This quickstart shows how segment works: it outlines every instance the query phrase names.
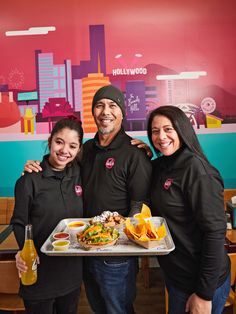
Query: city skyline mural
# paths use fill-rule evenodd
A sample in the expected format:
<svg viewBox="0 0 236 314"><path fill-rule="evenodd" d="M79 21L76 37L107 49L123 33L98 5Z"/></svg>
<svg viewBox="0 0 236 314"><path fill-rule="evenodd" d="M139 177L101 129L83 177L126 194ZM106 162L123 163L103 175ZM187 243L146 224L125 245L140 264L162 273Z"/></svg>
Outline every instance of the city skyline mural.
<svg viewBox="0 0 236 314"><path fill-rule="evenodd" d="M157 8L157 4L151 1L149 6L140 14L145 2L140 2L139 15L150 22L130 25L138 17L134 16L130 21L125 19L117 25L117 17L113 20L107 15L100 19L95 15L96 7L87 18L83 14L86 10L86 5L72 1L71 6L64 4L63 9L58 6L54 9L52 1L43 14L32 17L35 9L28 5L26 12L22 12L21 19L14 22L7 21L1 28L0 37L3 47L0 71L0 140L35 140L47 137L56 121L65 116L73 114L82 120L84 130L88 137L93 135L96 131L91 111L92 98L97 89L110 83L120 88L125 95L126 115L124 122L125 129L136 134L146 134L146 121L151 110L166 104L180 107L189 118L197 133L227 133L236 132L236 90L234 73L236 66L233 54L236 44L235 27L236 21L231 5L221 8L219 0L211 8L198 3L182 11L182 15L174 14L174 8L167 8L160 0L156 16L162 19L153 19L152 6ZM9 16L16 14L19 5L15 0L15 6L10 9L6 3L4 7ZM110 11L119 15L128 8L124 1L124 8L110 8ZM37 9L43 11L46 7L44 2ZM208 14L214 8L209 20ZM28 16L28 23L22 18ZM29 1L25 0L22 2L29 5ZM101 1L107 5L108 1ZM168 18L162 18L168 14Z"/></svg>

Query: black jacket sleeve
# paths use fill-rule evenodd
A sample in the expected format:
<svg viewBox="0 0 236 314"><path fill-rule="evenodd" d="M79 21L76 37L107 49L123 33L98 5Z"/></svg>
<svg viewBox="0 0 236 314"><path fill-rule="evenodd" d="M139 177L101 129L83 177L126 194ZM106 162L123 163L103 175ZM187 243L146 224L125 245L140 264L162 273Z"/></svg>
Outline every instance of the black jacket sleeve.
<svg viewBox="0 0 236 314"><path fill-rule="evenodd" d="M131 209L129 215L130 217L137 213L141 211L142 203L148 203L150 188L152 172L152 165L150 160L142 150L135 155L135 159L130 163L129 172L127 183L127 188L131 202Z"/></svg>
<svg viewBox="0 0 236 314"><path fill-rule="evenodd" d="M224 255L224 245L226 230L226 223L224 211L223 192L223 185L221 179L216 175L205 174L197 178L188 192L188 201L191 208L193 210L196 221L203 235L199 274L195 292L200 297L207 300L211 300L216 289L222 262Z"/></svg>
<svg viewBox="0 0 236 314"><path fill-rule="evenodd" d="M14 233L18 244L20 249L22 249L24 242L25 227L29 222L30 209L32 201L32 192L33 194L31 181L29 175L25 174L24 176L17 180L15 187L15 205L13 215L11 219L11 223L13 226Z"/></svg>

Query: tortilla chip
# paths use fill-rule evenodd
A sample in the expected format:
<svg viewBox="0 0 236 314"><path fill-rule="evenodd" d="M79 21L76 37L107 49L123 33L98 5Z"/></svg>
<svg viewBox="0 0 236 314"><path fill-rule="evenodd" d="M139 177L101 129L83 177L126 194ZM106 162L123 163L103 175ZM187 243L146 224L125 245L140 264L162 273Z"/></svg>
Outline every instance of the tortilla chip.
<svg viewBox="0 0 236 314"><path fill-rule="evenodd" d="M167 233L164 225L163 223L160 227L156 227L151 219L151 212L149 208L149 207L144 204L143 205L141 213L135 215L135 218L137 218L138 222L136 225L132 224L130 218L127 219L125 223L125 227L124 231L128 238L135 240L146 242L144 241L152 241L159 240L165 237Z"/></svg>
<svg viewBox="0 0 236 314"><path fill-rule="evenodd" d="M142 214L144 218L149 218L153 215L151 215L151 211L149 207L145 204L143 202L141 213Z"/></svg>
<svg viewBox="0 0 236 314"><path fill-rule="evenodd" d="M139 240L140 236L134 233L130 233L130 231L126 229L124 229L124 231L128 238L135 240Z"/></svg>
<svg viewBox="0 0 236 314"><path fill-rule="evenodd" d="M156 229L156 231L158 235L159 239L164 238L166 235L167 234L166 229L163 223L159 228Z"/></svg>
<svg viewBox="0 0 236 314"><path fill-rule="evenodd" d="M146 234L147 233L147 229L145 224L145 220L144 223L140 223L137 225L136 225L135 229L137 234L141 236L142 234Z"/></svg>
<svg viewBox="0 0 236 314"><path fill-rule="evenodd" d="M142 213L137 213L139 214L135 214L134 216L135 220L136 218L140 224L144 224L145 220L145 218Z"/></svg>
<svg viewBox="0 0 236 314"><path fill-rule="evenodd" d="M124 230L128 237L130 235L131 237L135 239L139 239L140 236L139 233L137 233L135 226L131 223L130 218L128 218L125 223L125 230Z"/></svg>
<svg viewBox="0 0 236 314"><path fill-rule="evenodd" d="M141 212L134 215L134 216L139 222L140 223L144 224L144 220L147 218L150 218L151 217L151 213L150 209L147 205L143 203Z"/></svg>
<svg viewBox="0 0 236 314"><path fill-rule="evenodd" d="M135 233L135 227L131 222L130 218L127 218L126 222L125 223L126 228L131 232L129 233Z"/></svg>
<svg viewBox="0 0 236 314"><path fill-rule="evenodd" d="M137 240L142 241L149 241L150 240L148 236L146 234L142 234L140 238Z"/></svg>
<svg viewBox="0 0 236 314"><path fill-rule="evenodd" d="M150 220L149 219L146 223L149 237L152 239L157 239L159 238L154 225L152 221Z"/></svg>

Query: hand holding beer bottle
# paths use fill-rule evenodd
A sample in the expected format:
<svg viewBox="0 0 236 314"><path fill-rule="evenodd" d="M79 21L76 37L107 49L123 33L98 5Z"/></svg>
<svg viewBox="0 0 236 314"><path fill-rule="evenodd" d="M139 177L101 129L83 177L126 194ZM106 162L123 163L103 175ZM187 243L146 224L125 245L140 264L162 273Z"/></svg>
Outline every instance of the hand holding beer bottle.
<svg viewBox="0 0 236 314"><path fill-rule="evenodd" d="M32 229L32 225L26 225L25 230L25 240L23 248L21 252L20 251L20 256L23 260L27 269L26 271L21 272L21 281L23 285L30 285L34 284L37 280L37 262L38 258L36 250L34 245L33 238ZM19 269L18 264L17 267ZM17 255L16 258L17 260Z"/></svg>

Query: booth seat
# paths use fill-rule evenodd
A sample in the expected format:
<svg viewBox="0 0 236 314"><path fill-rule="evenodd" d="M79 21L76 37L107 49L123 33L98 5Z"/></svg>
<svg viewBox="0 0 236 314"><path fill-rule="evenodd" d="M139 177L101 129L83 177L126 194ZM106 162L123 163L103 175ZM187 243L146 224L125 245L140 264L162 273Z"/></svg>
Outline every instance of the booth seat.
<svg viewBox="0 0 236 314"><path fill-rule="evenodd" d="M14 208L14 206L15 202L14 197L0 197L0 224L9 224L11 219Z"/></svg>

